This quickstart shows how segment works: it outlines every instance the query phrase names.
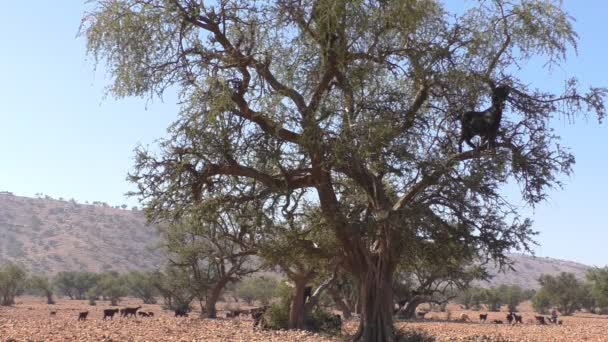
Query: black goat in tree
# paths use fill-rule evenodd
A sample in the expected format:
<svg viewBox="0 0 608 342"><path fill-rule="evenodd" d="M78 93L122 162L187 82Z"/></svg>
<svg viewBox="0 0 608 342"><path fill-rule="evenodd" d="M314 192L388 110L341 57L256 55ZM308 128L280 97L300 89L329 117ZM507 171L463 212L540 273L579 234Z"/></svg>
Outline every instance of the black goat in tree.
<svg viewBox="0 0 608 342"><path fill-rule="evenodd" d="M479 136L485 139L489 148L495 148L496 140L505 103L510 93L510 89L507 85L502 85L497 87L492 87L492 105L484 111L468 111L462 114L460 118L461 128L461 135L459 143L459 152L462 152L462 144L464 140L472 149L478 148L471 142L472 137Z"/></svg>

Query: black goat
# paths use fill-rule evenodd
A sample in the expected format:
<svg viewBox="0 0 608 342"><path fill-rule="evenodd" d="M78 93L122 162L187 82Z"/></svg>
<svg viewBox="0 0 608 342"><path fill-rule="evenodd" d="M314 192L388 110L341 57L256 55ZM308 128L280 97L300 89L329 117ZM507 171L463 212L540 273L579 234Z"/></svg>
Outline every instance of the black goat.
<svg viewBox="0 0 608 342"><path fill-rule="evenodd" d="M149 311L148 313L149 317L154 317L154 312Z"/></svg>
<svg viewBox="0 0 608 342"><path fill-rule="evenodd" d="M141 309L141 306L137 306L139 307L131 308L128 307L120 310L122 318L123 317L127 317L131 316L132 317L136 317L137 313L138 310Z"/></svg>
<svg viewBox="0 0 608 342"><path fill-rule="evenodd" d="M509 312L506 317L507 320L509 324L513 324L512 323L514 319L514 315L513 317L514 314L511 312Z"/></svg>
<svg viewBox="0 0 608 342"><path fill-rule="evenodd" d="M268 308L268 306L263 306L263 307L251 309L250 312L254 322L254 328L261 324L263 328L264 326L263 318L264 314Z"/></svg>
<svg viewBox="0 0 608 342"><path fill-rule="evenodd" d="M141 311L139 311L138 314L139 315L142 317L150 317L150 316L147 312Z"/></svg>
<svg viewBox="0 0 608 342"><path fill-rule="evenodd" d="M523 324L523 319L522 315L518 315L514 313L513 312L513 316L515 320L515 324L518 323Z"/></svg>
<svg viewBox="0 0 608 342"><path fill-rule="evenodd" d="M496 324L503 324L503 321L502 320L498 320L496 319L492 321Z"/></svg>
<svg viewBox="0 0 608 342"><path fill-rule="evenodd" d="M108 317L113 320L113 316L120 311L118 310L120 309L104 309L103 311L104 317L103 315L103 320L107 320L105 319L108 318Z"/></svg>
<svg viewBox="0 0 608 342"><path fill-rule="evenodd" d="M306 303L308 298L310 298L312 294L312 287L310 286L306 286L304 290L304 303Z"/></svg>
<svg viewBox="0 0 608 342"><path fill-rule="evenodd" d="M535 316L536 321L540 324L543 325L547 324L546 323L546 320L544 316Z"/></svg>
<svg viewBox="0 0 608 342"><path fill-rule="evenodd" d="M84 312L80 312L78 317L78 321L85 321L89 313L90 312L86 311Z"/></svg>
<svg viewBox="0 0 608 342"><path fill-rule="evenodd" d="M479 318L480 322L485 322L487 319L488 314L487 313L485 314L479 314Z"/></svg>
<svg viewBox="0 0 608 342"><path fill-rule="evenodd" d="M461 135L459 143L459 151L462 152L462 143L466 142L471 148L475 149L476 147L471 141L472 137L479 136L484 138L487 143L489 148L494 148L495 146L501 119L504 108L504 104L510 92L510 87L504 86L493 87L492 91L491 106L485 110L480 112L476 111L468 111L462 114L460 118L461 128Z"/></svg>
<svg viewBox="0 0 608 342"><path fill-rule="evenodd" d="M184 309L176 309L175 311L174 309L175 317L188 317L188 310Z"/></svg>

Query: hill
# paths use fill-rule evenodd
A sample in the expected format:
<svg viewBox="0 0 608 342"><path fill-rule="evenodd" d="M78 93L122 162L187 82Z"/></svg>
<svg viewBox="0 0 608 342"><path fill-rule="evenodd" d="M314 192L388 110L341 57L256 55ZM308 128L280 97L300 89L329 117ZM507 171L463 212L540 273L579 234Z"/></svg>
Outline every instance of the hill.
<svg viewBox="0 0 608 342"><path fill-rule="evenodd" d="M19 197L7 192L0 192L0 263L7 260L17 261L34 271L40 271L53 274L60 271L75 270L101 271L106 270L125 271L135 269L152 269L162 265L164 259L161 253L150 248L158 242L154 227L147 225L141 211L111 207L98 201L91 205L56 199ZM512 254L515 270L502 273L495 268L490 268L490 272L495 275L491 281L477 284L484 287L495 286L503 284L515 284L527 288L539 288L537 278L542 274L556 274L560 272L571 272L582 278L590 267L579 263L551 258Z"/></svg>
<svg viewBox="0 0 608 342"><path fill-rule="evenodd" d="M108 270L123 271L135 269L151 269L162 265L163 258L160 252L150 250L157 240L155 229L146 224L143 214L139 211L111 207L106 204L98 202L94 205L80 204L73 201L56 200L49 198L30 198L15 196L7 192L0 192L0 263L9 260L24 264L28 269L53 274L60 271L98 271Z"/></svg>
<svg viewBox="0 0 608 342"><path fill-rule="evenodd" d="M554 275L563 272L574 273L580 279L584 279L585 273L592 267L575 262L545 257L535 257L527 255L517 254L511 254L510 257L514 262L513 266L516 270L509 270L505 272L499 272L496 267L489 267L490 273L494 275L493 279L489 282L484 282L477 285L484 287L497 286L502 284L511 285L518 285L524 288L538 289L540 286L537 280L541 274L549 274Z"/></svg>

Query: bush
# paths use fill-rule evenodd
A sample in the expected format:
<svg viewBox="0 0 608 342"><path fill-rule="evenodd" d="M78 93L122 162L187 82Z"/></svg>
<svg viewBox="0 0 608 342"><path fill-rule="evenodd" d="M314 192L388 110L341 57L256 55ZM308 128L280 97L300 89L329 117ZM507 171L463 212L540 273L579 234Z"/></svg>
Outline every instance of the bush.
<svg viewBox="0 0 608 342"><path fill-rule="evenodd" d="M15 297L21 294L25 289L27 278L25 270L21 267L11 262L10 262L0 268L0 305L5 306L9 306L14 305L15 301L14 302Z"/></svg>

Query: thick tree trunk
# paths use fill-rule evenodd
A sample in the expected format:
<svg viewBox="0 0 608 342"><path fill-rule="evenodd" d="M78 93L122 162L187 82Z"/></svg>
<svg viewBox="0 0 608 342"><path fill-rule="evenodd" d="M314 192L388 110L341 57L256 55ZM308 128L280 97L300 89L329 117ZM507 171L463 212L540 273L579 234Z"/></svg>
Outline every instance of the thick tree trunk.
<svg viewBox="0 0 608 342"><path fill-rule="evenodd" d="M304 329L305 316L304 307L304 296L306 285L306 281L301 280L294 281L295 286L294 291L294 295L292 301L290 310L290 314L288 326L289 329Z"/></svg>
<svg viewBox="0 0 608 342"><path fill-rule="evenodd" d="M374 342L391 342L395 341L393 322L393 299L392 280L394 269L386 262L381 261L374 265L370 265L367 270L362 276L361 283L361 302L362 306L359 329L354 338L355 341Z"/></svg>
<svg viewBox="0 0 608 342"><path fill-rule="evenodd" d="M342 313L342 317L345 319L349 319L352 317L352 313L350 308L345 302L340 294L336 288L330 287L328 291L334 302L338 308Z"/></svg>
<svg viewBox="0 0 608 342"><path fill-rule="evenodd" d="M48 291L46 291L47 303L48 304L50 305L55 304L55 303L52 297L52 292Z"/></svg>
<svg viewBox="0 0 608 342"><path fill-rule="evenodd" d="M216 285L212 290L210 295L206 298L205 308L207 317L212 319L217 318L217 315L216 304L219 299L223 286L218 286Z"/></svg>

